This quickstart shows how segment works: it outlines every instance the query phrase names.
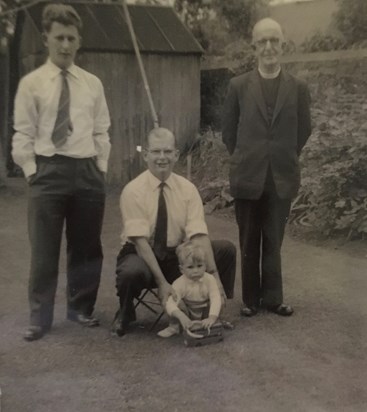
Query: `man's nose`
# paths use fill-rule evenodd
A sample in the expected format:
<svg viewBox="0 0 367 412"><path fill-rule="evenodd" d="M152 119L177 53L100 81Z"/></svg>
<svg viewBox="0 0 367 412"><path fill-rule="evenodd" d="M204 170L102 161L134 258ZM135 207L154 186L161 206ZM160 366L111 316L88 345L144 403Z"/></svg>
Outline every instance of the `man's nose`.
<svg viewBox="0 0 367 412"><path fill-rule="evenodd" d="M265 47L267 49L272 48L272 45L270 40L268 40L270 39L266 40Z"/></svg>
<svg viewBox="0 0 367 412"><path fill-rule="evenodd" d="M67 49L70 47L70 41L67 39L63 39L65 40L62 40L61 44L62 48Z"/></svg>

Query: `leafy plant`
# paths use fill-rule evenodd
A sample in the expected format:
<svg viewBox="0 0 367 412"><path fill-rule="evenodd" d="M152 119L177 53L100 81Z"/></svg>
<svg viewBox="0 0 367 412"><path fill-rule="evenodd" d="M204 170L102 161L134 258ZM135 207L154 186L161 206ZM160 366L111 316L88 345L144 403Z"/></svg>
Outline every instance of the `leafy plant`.
<svg viewBox="0 0 367 412"><path fill-rule="evenodd" d="M348 239L367 236L367 171L365 163L367 155L367 144L362 142L353 145L337 147L327 147L325 151L319 141L319 144L313 144L305 148L302 158L304 174L303 182L298 196L293 205L293 211L290 222L297 222L304 225L312 226L326 235L338 234L345 234Z"/></svg>

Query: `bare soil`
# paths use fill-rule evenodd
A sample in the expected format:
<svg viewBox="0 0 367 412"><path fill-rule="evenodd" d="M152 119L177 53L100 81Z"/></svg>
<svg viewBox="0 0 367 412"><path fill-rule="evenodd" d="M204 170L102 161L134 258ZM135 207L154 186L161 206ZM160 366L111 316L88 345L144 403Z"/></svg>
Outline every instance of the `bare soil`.
<svg viewBox="0 0 367 412"><path fill-rule="evenodd" d="M101 318L101 328L85 330L65 319L65 270L64 253L61 262L54 326L51 332L40 341L27 343L21 339L28 320L27 287L29 256L26 221L26 185L22 179L7 179L8 189L0 191L0 385L2 392L2 412L113 412L117 411L152 412L279 412L365 412L367 408L367 363L366 358L367 320L367 259L363 243L359 252L347 253L344 247L335 248L332 244L314 245L287 235L283 250L285 300L295 306L295 315L286 319L267 313L261 313L252 319L240 318L240 274L238 265L235 299L228 302L225 316L236 324L235 330L226 332L224 342L197 348L185 348L181 336L163 341L148 329L154 318L143 309L138 312L138 324L122 339L110 336L109 328L117 303L114 286L114 266L119 247L120 221L117 192L108 196L103 238L105 256L102 281L95 314ZM228 238L237 244L237 229L232 217L208 216L208 222L212 238ZM164 327L167 320L162 320L159 327Z"/></svg>

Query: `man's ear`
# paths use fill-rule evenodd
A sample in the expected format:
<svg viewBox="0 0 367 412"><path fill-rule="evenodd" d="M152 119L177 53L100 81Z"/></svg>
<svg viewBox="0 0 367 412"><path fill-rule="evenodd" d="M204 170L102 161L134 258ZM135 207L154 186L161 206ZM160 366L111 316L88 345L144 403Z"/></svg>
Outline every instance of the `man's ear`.
<svg viewBox="0 0 367 412"><path fill-rule="evenodd" d="M42 41L45 47L48 47L48 39L47 34L48 33L44 32L42 34Z"/></svg>
<svg viewBox="0 0 367 412"><path fill-rule="evenodd" d="M145 162L147 162L147 158L148 152L146 148L143 148L142 152L142 156Z"/></svg>
<svg viewBox="0 0 367 412"><path fill-rule="evenodd" d="M176 149L175 151L175 155L176 161L178 161L180 156L180 152L179 149Z"/></svg>

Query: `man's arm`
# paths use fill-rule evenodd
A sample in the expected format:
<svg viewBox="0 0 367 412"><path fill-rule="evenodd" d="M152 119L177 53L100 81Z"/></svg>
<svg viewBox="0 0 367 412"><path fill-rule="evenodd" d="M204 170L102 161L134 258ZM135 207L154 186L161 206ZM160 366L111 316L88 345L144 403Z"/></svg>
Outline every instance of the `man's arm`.
<svg viewBox="0 0 367 412"><path fill-rule="evenodd" d="M29 81L26 79L22 79L19 84L15 100L14 119L14 128L16 132L13 137L12 148L12 155L15 163L19 165L23 170L24 174L27 179L32 175L35 174L37 169L35 159L34 144L38 120L38 116L36 104Z"/></svg>
<svg viewBox="0 0 367 412"><path fill-rule="evenodd" d="M108 133L108 130L110 126L110 120L109 113L106 101L103 87L102 83L98 80L98 93L95 104L94 113L94 123L93 136L97 153L97 163L98 167L101 171L105 173L107 172L108 162L111 147L110 140Z"/></svg>
<svg viewBox="0 0 367 412"><path fill-rule="evenodd" d="M174 290L176 295L175 299L171 296L168 298L166 306L166 311L169 316L174 317L178 319L184 329L191 328L192 322L186 314L180 309L178 305L181 300L183 295L183 291L180 285L180 281L176 280L172 286Z"/></svg>
<svg viewBox="0 0 367 412"><path fill-rule="evenodd" d="M299 83L298 106L298 133L297 152L298 156L299 156L311 133L311 120L310 107L311 99L308 87L304 82Z"/></svg>
<svg viewBox="0 0 367 412"><path fill-rule="evenodd" d="M151 271L153 275L155 281L158 287L158 293L162 306L165 306L168 298L171 295L175 295L171 285L168 283L163 274L151 247L148 241L145 237L130 237L129 239L133 242L136 248L137 253L145 262Z"/></svg>
<svg viewBox="0 0 367 412"><path fill-rule="evenodd" d="M139 195L138 196L134 187L127 185L122 192L120 199L120 208L122 220L124 236L135 245L137 253L145 262L151 271L158 287L159 297L163 306L165 304L168 297L172 292L171 286L166 280L161 270L148 240L150 235L149 223L146 216L146 206Z"/></svg>
<svg viewBox="0 0 367 412"><path fill-rule="evenodd" d="M227 93L224 104L222 118L222 139L227 148L228 152L232 155L234 151L236 146L237 136L237 131L239 119L240 111L237 95L234 85L233 85L232 80L229 84Z"/></svg>

